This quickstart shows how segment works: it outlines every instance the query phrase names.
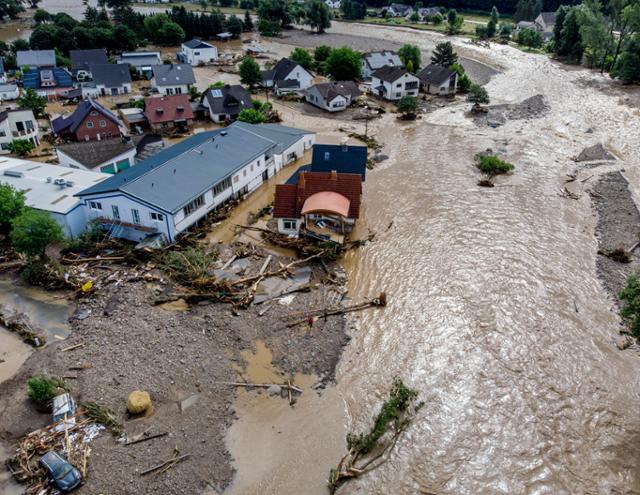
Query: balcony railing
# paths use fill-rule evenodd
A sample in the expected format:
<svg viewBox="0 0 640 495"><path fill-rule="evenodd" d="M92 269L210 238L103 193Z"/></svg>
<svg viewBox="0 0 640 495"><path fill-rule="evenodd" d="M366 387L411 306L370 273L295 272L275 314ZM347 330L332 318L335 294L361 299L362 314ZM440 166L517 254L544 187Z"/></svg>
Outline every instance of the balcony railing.
<svg viewBox="0 0 640 495"><path fill-rule="evenodd" d="M13 137L19 137L30 136L34 135L37 131L35 128L34 129L19 131L12 131Z"/></svg>

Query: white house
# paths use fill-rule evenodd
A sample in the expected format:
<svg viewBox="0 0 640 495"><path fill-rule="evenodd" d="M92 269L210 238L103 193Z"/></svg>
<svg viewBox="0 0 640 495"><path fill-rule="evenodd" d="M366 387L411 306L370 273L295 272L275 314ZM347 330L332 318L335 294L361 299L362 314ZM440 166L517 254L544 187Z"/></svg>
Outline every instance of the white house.
<svg viewBox="0 0 640 495"><path fill-rule="evenodd" d="M0 161L0 183L8 184L24 192L26 204L31 207L46 212L62 226L66 236L75 237L86 230L87 218L84 204L75 194L110 177L106 174L71 169L44 163L4 157Z"/></svg>
<svg viewBox="0 0 640 495"><path fill-rule="evenodd" d="M91 71L93 78L93 83L97 93L101 96L113 96L130 94L132 90L132 81L128 66L121 64L95 64L90 66Z"/></svg>
<svg viewBox="0 0 640 495"><path fill-rule="evenodd" d="M9 153L9 144L15 140L24 139L31 141L36 146L40 145L39 134L39 128L37 120L31 109L17 109L0 112L0 153L3 154Z"/></svg>
<svg viewBox="0 0 640 495"><path fill-rule="evenodd" d="M352 81L343 81L341 82L332 82L317 84L308 89L305 94L305 98L307 102L324 110L331 112L335 112L342 111L352 104L361 93L356 83Z"/></svg>
<svg viewBox="0 0 640 495"><path fill-rule="evenodd" d="M195 82L195 76L191 64L162 64L152 66L151 86L163 95L171 95L188 94L190 88Z"/></svg>
<svg viewBox="0 0 640 495"><path fill-rule="evenodd" d="M392 17L405 17L409 16L413 13L413 9L411 6L403 4L392 3L388 8L387 11Z"/></svg>
<svg viewBox="0 0 640 495"><path fill-rule="evenodd" d="M16 100L19 96L20 92L18 86L15 84L0 84L0 101L5 101Z"/></svg>
<svg viewBox="0 0 640 495"><path fill-rule="evenodd" d="M117 62L119 64L127 64L133 66L138 74L147 76L151 76L152 68L153 66L162 63L160 51L149 51L147 52L129 52L123 53L118 57Z"/></svg>
<svg viewBox="0 0 640 495"><path fill-rule="evenodd" d="M400 68L388 67L384 67L372 73L372 82L371 86L374 94L391 101L395 101L400 99L405 96L417 96L419 91L420 81L417 77L410 73L406 69Z"/></svg>
<svg viewBox="0 0 640 495"><path fill-rule="evenodd" d="M279 87L281 88L291 88L291 83L286 83L283 81L293 81L297 82L296 91L300 90L304 90L308 88L312 85L313 75L296 62L286 58L282 58L272 69L262 72L262 85L267 88Z"/></svg>
<svg viewBox="0 0 640 495"><path fill-rule="evenodd" d="M384 67L404 67L404 65L398 54L394 51L384 50L385 51L370 52L364 53L362 57L361 73L363 80L369 80L373 72Z"/></svg>
<svg viewBox="0 0 640 495"><path fill-rule="evenodd" d="M136 145L128 138L113 138L100 140L73 142L56 146L56 152L60 165L75 169L98 171L109 174L121 172L135 165Z"/></svg>
<svg viewBox="0 0 640 495"><path fill-rule="evenodd" d="M196 38L195 38L190 41L182 43L181 53L180 51L177 55L179 61L193 65L205 64L218 60L218 52L217 47Z"/></svg>
<svg viewBox="0 0 640 495"><path fill-rule="evenodd" d="M86 206L90 218L98 219L111 235L138 241L150 234L160 233L171 243L179 234L195 224L211 211L232 198L242 197L256 189L286 163L301 157L305 150L311 148L315 140L314 133L298 129L272 124L254 125L237 122L225 128L193 135L105 181L78 193Z"/></svg>

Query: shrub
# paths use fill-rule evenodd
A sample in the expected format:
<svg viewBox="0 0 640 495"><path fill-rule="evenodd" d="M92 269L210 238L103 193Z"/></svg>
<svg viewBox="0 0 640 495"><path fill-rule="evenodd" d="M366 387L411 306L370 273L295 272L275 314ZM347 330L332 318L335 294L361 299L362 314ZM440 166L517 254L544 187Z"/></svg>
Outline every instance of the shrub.
<svg viewBox="0 0 640 495"><path fill-rule="evenodd" d="M30 398L39 405L46 407L50 406L52 399L63 391L69 390L63 379L42 374L34 376L27 381L27 393Z"/></svg>
<svg viewBox="0 0 640 495"><path fill-rule="evenodd" d="M623 304L621 311L621 315L627 322L634 337L640 338L640 275L637 273L630 276L624 289L619 293L619 297Z"/></svg>
<svg viewBox="0 0 640 495"><path fill-rule="evenodd" d="M517 36L517 43L521 45L533 48L538 48L543 45L543 40L542 36L539 31L529 28L524 29L520 30Z"/></svg>
<svg viewBox="0 0 640 495"><path fill-rule="evenodd" d="M47 246L53 243L64 239L64 234L61 226L46 213L32 208L27 208L18 216L14 218L11 222L12 227L10 236L13 247L17 251L31 257L42 256Z"/></svg>
<svg viewBox="0 0 640 495"><path fill-rule="evenodd" d="M10 185L0 184L0 233L7 233L10 229L11 221L18 216L24 211L25 207L24 193L14 188Z"/></svg>
<svg viewBox="0 0 640 495"><path fill-rule="evenodd" d="M175 280L180 283L191 283L210 276L215 268L215 264L218 258L218 251L192 247L181 251L166 251L161 257L159 264L160 268Z"/></svg>
<svg viewBox="0 0 640 495"><path fill-rule="evenodd" d="M467 97L467 101L474 103L474 106L477 107L482 104L487 104L490 102L488 93L485 88L472 82L469 88L469 93Z"/></svg>
<svg viewBox="0 0 640 495"><path fill-rule="evenodd" d="M411 96L404 96L397 102L397 110L406 118L411 117L415 117L417 110L418 106L416 98Z"/></svg>
<svg viewBox="0 0 640 495"><path fill-rule="evenodd" d="M514 169L513 165L501 159L494 155L488 155L478 154L476 157L476 165L481 172L490 177L501 174L505 174Z"/></svg>
<svg viewBox="0 0 640 495"><path fill-rule="evenodd" d="M253 124L258 124L262 123L266 120L264 115L261 111L254 109L244 109L239 113L238 117L238 121Z"/></svg>

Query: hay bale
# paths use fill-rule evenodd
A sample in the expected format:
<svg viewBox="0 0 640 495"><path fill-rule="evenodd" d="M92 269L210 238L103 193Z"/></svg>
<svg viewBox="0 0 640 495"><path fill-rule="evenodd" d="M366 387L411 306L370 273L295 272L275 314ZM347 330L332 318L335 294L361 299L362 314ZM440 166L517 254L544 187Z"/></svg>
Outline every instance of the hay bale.
<svg viewBox="0 0 640 495"><path fill-rule="evenodd" d="M134 391L129 394L127 402L127 409L129 413L134 414L141 414L146 412L151 409L152 405L149 393L145 391Z"/></svg>

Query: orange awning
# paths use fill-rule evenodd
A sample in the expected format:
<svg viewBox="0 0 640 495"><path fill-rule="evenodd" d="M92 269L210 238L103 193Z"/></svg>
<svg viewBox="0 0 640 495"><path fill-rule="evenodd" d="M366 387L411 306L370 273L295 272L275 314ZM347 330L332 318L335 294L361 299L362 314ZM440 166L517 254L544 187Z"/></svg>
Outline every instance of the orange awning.
<svg viewBox="0 0 640 495"><path fill-rule="evenodd" d="M327 213L336 214L344 217L348 217L350 205L350 201L344 196L335 192L324 191L312 195L307 198L303 205L301 213L303 214L312 213Z"/></svg>

